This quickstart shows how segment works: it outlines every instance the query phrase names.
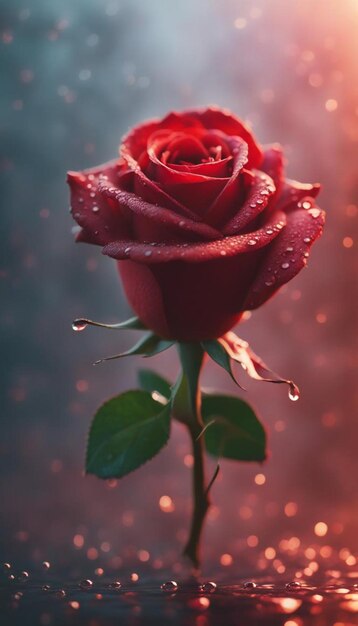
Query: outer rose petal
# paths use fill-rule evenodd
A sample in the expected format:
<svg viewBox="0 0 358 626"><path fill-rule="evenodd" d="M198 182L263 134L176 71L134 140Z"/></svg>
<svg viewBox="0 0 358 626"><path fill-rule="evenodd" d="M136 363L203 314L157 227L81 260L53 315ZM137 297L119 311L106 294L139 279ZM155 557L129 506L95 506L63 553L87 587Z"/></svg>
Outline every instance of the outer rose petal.
<svg viewBox="0 0 358 626"><path fill-rule="evenodd" d="M264 227L254 232L203 243L197 243L159 244L141 243L131 240L123 240L113 241L104 247L102 253L118 260L125 259L131 259L146 264L160 264L175 261L184 261L190 264L201 263L226 257L232 257L256 251L270 244L278 235L286 222L286 215L280 212L271 217Z"/></svg>
<svg viewBox="0 0 358 626"><path fill-rule="evenodd" d="M82 228L78 240L104 245L117 237L128 236L129 232L125 217L120 208L111 200L103 196L98 189L99 176L103 176L112 184L118 184L119 178L123 169L123 162L117 160L80 172L68 172L68 181L71 191L71 211L74 218Z"/></svg>
<svg viewBox="0 0 358 626"><path fill-rule="evenodd" d="M291 280L306 264L310 248L316 239L321 235L325 219L325 213L314 205L312 197L305 200L310 209L297 209L287 215L287 225L268 249L260 267L257 276L248 293L245 305L245 309L254 309L260 306L266 301L284 284Z"/></svg>
<svg viewBox="0 0 358 626"><path fill-rule="evenodd" d="M103 194L111 198L122 207L126 207L135 216L134 225L134 230L140 241L154 241L177 240L181 241L183 238L211 240L223 237L220 232L206 224L201 222L195 222L176 213L170 209L165 208L146 202L135 194L115 188L111 187L104 183L99 186Z"/></svg>
<svg viewBox="0 0 358 626"><path fill-rule="evenodd" d="M143 323L159 335L166 338L171 338L181 341L198 341L218 337L234 326L240 318L242 309L240 307L250 284L253 279L260 252L249 254L239 254L234 257L217 259L193 264L174 261L166 263L146 265L132 261L120 261L118 264L125 291L130 304Z"/></svg>
<svg viewBox="0 0 358 626"><path fill-rule="evenodd" d="M223 231L224 235L233 235L240 232L255 220L265 209L272 195L275 191L275 187L271 178L267 175L260 172L255 172L251 177L249 190L246 198L241 205L236 207L237 211L233 218L224 226Z"/></svg>

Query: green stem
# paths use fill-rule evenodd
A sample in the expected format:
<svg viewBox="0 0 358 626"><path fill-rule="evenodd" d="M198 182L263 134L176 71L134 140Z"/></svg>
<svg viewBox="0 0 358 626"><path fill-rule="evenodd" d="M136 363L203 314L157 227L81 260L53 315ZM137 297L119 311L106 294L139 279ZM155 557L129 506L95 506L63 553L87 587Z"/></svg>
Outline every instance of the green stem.
<svg viewBox="0 0 358 626"><path fill-rule="evenodd" d="M194 462L193 471L193 512L190 533L183 554L191 560L195 567L200 566L200 540L206 515L210 505L205 480L204 457L204 439L201 435L203 427L203 422L201 414L201 392L199 382L200 373L203 361L204 352L200 345L196 344L180 343L178 347L182 369L181 374L175 386L174 393L173 413L178 420L185 424L188 429L192 444Z"/></svg>

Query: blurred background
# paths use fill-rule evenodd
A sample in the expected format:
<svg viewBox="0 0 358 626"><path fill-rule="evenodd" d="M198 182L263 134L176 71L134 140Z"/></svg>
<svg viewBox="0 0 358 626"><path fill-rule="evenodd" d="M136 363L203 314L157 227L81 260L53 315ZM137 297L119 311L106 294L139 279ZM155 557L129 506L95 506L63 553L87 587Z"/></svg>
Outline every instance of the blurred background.
<svg viewBox="0 0 358 626"><path fill-rule="evenodd" d="M94 247L74 244L65 171L89 167L115 157L122 134L132 125L170 110L209 104L223 105L251 123L260 142L280 142L286 150L289 177L324 184L319 203L329 214L324 237L314 246L308 267L264 307L245 320L237 330L275 370L297 382L302 393L300 402L291 403L284 388L247 381L247 399L255 406L268 430L270 457L265 465L225 463L212 492L214 502L205 531L205 569L235 578L245 570L284 573L290 560L300 562L308 577L327 562L355 569L356 562L358 505L357 492L357 290L358 2L354 0L182 0L176 3L165 0L61 0L10 0L1 3L0 39L2 74L0 138L1 149L1 396L1 559L25 563L48 559L65 568L70 562L90 571L100 567L152 571L173 564L187 533L190 509L190 445L185 432L175 424L169 445L157 458L119 483L82 476L86 436L92 415L104 398L136 386L136 372L143 363L138 357L92 367L94 360L129 346L134 336L93 328L75 335L70 322L80 316L111 322L131 315L118 282L115 264ZM219 368L209 364L205 372L205 384L234 394L238 391ZM174 350L144 363L174 379L178 366Z"/></svg>

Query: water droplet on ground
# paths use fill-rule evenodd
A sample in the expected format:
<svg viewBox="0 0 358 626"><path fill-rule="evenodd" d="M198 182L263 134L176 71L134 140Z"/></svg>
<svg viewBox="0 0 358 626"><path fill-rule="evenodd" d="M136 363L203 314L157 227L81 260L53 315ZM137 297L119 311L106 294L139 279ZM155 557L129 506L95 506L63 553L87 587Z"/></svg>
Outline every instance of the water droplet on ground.
<svg viewBox="0 0 358 626"><path fill-rule="evenodd" d="M79 585L81 589L86 590L91 589L93 586L93 582L89 579L84 579L80 581Z"/></svg>
<svg viewBox="0 0 358 626"><path fill-rule="evenodd" d="M243 584L244 589L252 589L257 587L256 583L252 581L248 581Z"/></svg>
<svg viewBox="0 0 358 626"><path fill-rule="evenodd" d="M43 561L42 564L42 568L45 570L49 570L51 566L49 561Z"/></svg>
<svg viewBox="0 0 358 626"><path fill-rule="evenodd" d="M161 586L161 590L165 592L173 592L177 591L178 587L178 584L174 581L165 581Z"/></svg>
<svg viewBox="0 0 358 626"><path fill-rule="evenodd" d="M211 580L200 585L200 591L202 591L204 593L212 593L216 590L217 586L217 584Z"/></svg>
<svg viewBox="0 0 358 626"><path fill-rule="evenodd" d="M26 571L22 571L18 577L18 581L20 582L24 582L28 580L29 578L29 573Z"/></svg>
<svg viewBox="0 0 358 626"><path fill-rule="evenodd" d="M115 581L109 584L109 588L112 590L117 590L121 589L122 586L120 582L119 581Z"/></svg>

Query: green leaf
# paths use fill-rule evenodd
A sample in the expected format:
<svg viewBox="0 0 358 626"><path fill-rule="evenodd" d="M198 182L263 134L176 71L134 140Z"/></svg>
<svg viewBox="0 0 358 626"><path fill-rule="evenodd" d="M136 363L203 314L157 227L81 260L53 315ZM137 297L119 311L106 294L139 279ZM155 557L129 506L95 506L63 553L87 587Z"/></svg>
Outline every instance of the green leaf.
<svg viewBox="0 0 358 626"><path fill-rule="evenodd" d="M138 373L138 380L141 388L146 391L151 392L155 391L160 393L163 397L169 400L171 396L171 386L169 382L154 371L149 369L140 369Z"/></svg>
<svg viewBox="0 0 358 626"><path fill-rule="evenodd" d="M174 341L165 340L158 336L152 333L148 333L138 341L133 347L126 351L113 356L105 357L96 361L95 365L102 363L103 361L112 360L132 355L141 355L147 357L153 356L169 348L173 345Z"/></svg>
<svg viewBox="0 0 358 626"><path fill-rule="evenodd" d="M204 395L202 401L202 414L205 425L214 420L204 433L207 451L214 456L243 461L263 461L266 457L266 435L263 427L250 406L243 400L235 397L220 395Z"/></svg>
<svg viewBox="0 0 358 626"><path fill-rule="evenodd" d="M209 340L201 343L203 348L214 362L227 371L235 384L242 388L238 381L236 379L233 373L231 365L231 357L227 352L224 346L217 340Z"/></svg>
<svg viewBox="0 0 358 626"><path fill-rule="evenodd" d="M101 406L94 417L90 430L86 458L86 472L102 478L121 478L139 467L158 453L168 441L170 430L170 403L164 406L152 398L150 393L143 391L128 391L108 401Z"/></svg>

